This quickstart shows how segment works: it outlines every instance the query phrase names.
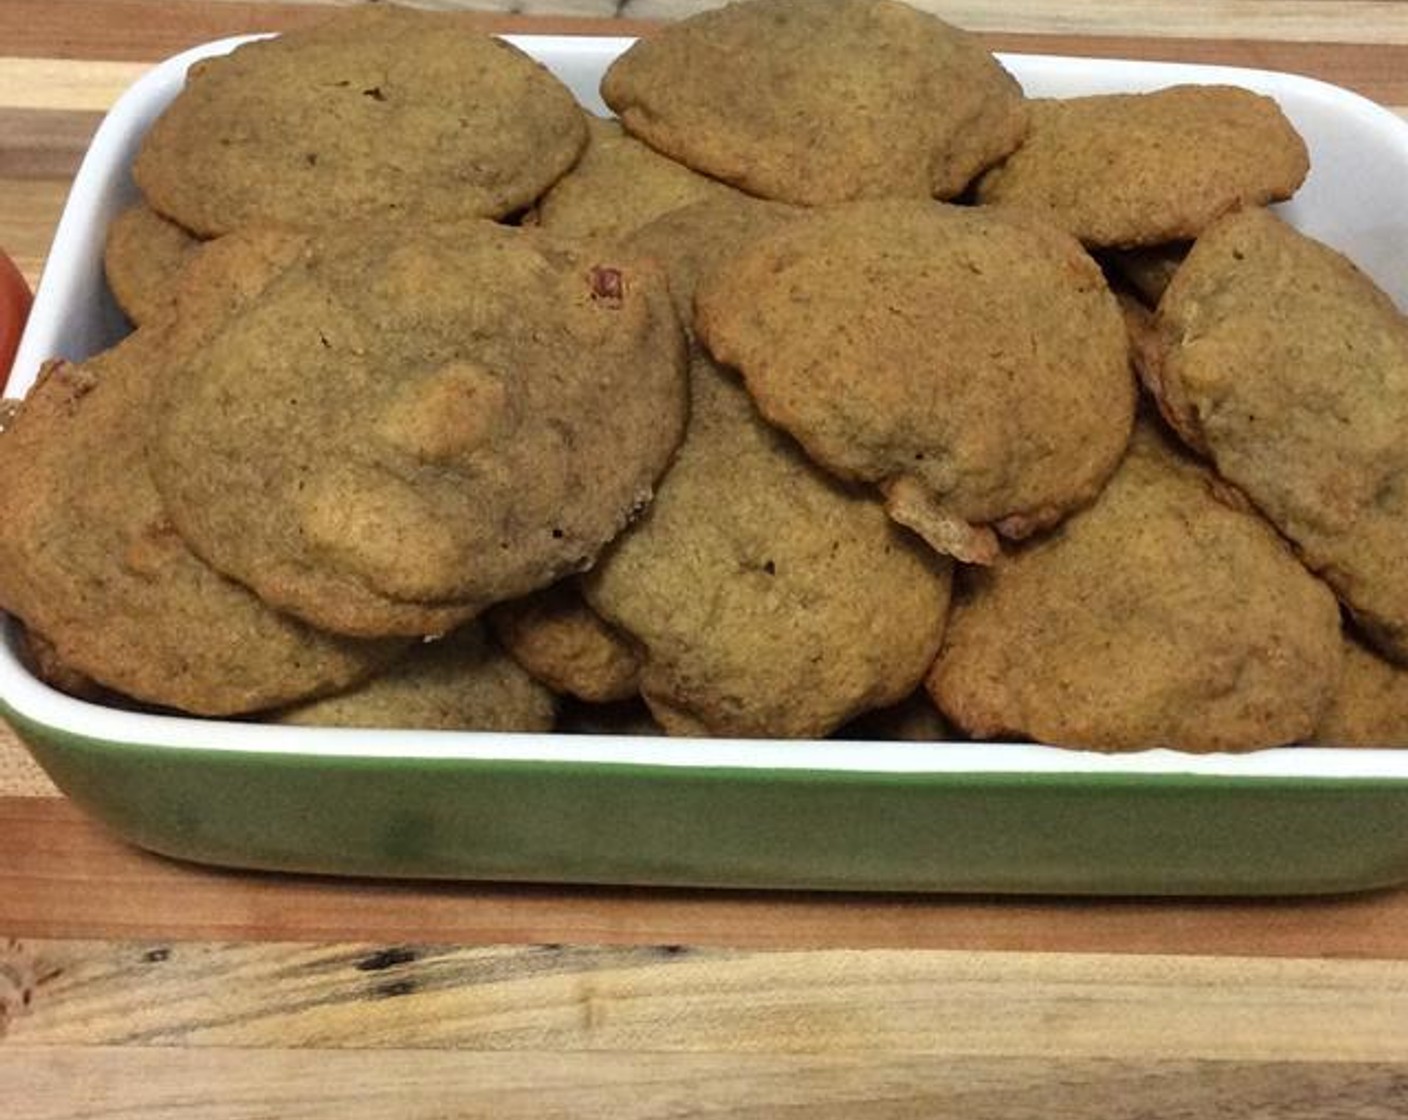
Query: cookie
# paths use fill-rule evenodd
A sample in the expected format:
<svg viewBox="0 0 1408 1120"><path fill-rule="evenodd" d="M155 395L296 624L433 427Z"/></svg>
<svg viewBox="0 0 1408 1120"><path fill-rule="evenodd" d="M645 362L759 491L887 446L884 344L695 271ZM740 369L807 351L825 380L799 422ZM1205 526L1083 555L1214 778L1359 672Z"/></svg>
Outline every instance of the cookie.
<svg viewBox="0 0 1408 1120"><path fill-rule="evenodd" d="M1142 94L1112 94L1032 101L1030 130L1021 147L1000 166L986 173L976 187L976 199L982 205L1018 208L1066 229L1087 245L1131 248L1194 238L1215 219L1235 208L1289 199L1310 170L1306 144L1273 99L1237 87L1184 85Z"/></svg>
<svg viewBox="0 0 1408 1120"><path fill-rule="evenodd" d="M303 259L312 242L312 235L289 227L266 224L255 224L205 242L191 258L178 279L170 327L184 352L196 351L280 277Z"/></svg>
<svg viewBox="0 0 1408 1120"><path fill-rule="evenodd" d="M1189 444L1210 457L1219 473L1246 493L1276 527L1295 544L1303 560L1329 582L1382 653L1408 663L1408 459L1408 322L1388 297L1345 257L1256 207L1220 220L1197 241L1160 302L1155 322L1156 342L1141 353L1142 369L1166 416Z"/></svg>
<svg viewBox="0 0 1408 1120"><path fill-rule="evenodd" d="M1013 150L1026 132L1026 107L1019 85L971 35L895 0L754 0L700 13L638 41L609 68L601 84L602 96L630 132L675 160L761 197L808 205L887 196L951 198L961 193L973 178Z"/></svg>
<svg viewBox="0 0 1408 1120"><path fill-rule="evenodd" d="M1346 636L1344 648L1343 670L1329 705L1316 728L1312 740L1317 746L1408 748L1408 670L1379 656L1355 637Z"/></svg>
<svg viewBox="0 0 1408 1120"><path fill-rule="evenodd" d="M137 153L132 172L152 208L202 236L216 236L256 220L309 227L373 215L410 214L427 218L501 217L528 206L573 165L586 142L586 127L573 96L560 81L514 46L481 32L461 13L433 13L379 4L352 7L315 26L241 46L227 55L202 60L189 71L185 87L153 124Z"/></svg>
<svg viewBox="0 0 1408 1120"><path fill-rule="evenodd" d="M695 295L701 279L711 270L785 224L810 216L810 210L736 194L697 202L661 215L625 237L624 248L659 261L666 270L672 299L681 322L693 332L695 313Z"/></svg>
<svg viewBox="0 0 1408 1120"><path fill-rule="evenodd" d="M174 302L177 279L201 242L182 227L162 217L142 202L123 211L112 223L106 236L103 261L106 279L118 307L135 324L147 323L169 313Z"/></svg>
<svg viewBox="0 0 1408 1120"><path fill-rule="evenodd" d="M251 712L345 686L368 675L395 655L401 643L355 641L325 635L268 608L242 587L217 574L191 553L166 517L146 467L151 387L168 355L169 340L153 328L141 328L119 346L83 363L55 362L46 367L12 427L0 437L0 467L7 482L0 497L0 603L42 636L66 670L148 703L212 716Z"/></svg>
<svg viewBox="0 0 1408 1120"><path fill-rule="evenodd" d="M1093 507L1075 514L1050 534L1004 554L990 569L970 570L954 604L944 648L926 683L943 713L976 738L1027 738L1058 745L1115 752L1164 747L1196 752L1249 750L1300 741L1316 728L1338 680L1341 652L1339 610L1331 592L1303 568L1273 529L1243 505L1227 504L1225 488L1212 474L1178 453L1149 426L1141 425L1123 462Z"/></svg>
<svg viewBox="0 0 1408 1120"><path fill-rule="evenodd" d="M53 688L77 699L95 703L117 705L120 696L68 665L62 658L53 643L37 632L26 627L20 627L20 651L25 664L38 679Z"/></svg>
<svg viewBox="0 0 1408 1120"><path fill-rule="evenodd" d="M617 541L582 582L588 604L636 641L644 652L639 687L654 716L670 734L787 738L823 736L861 711L897 702L915 687L937 651L949 602L950 565L890 521L871 495L829 477L808 461L787 436L763 422L737 380L699 353L691 369L692 410L686 439L647 514Z"/></svg>
<svg viewBox="0 0 1408 1120"><path fill-rule="evenodd" d="M696 329L716 359L740 370L763 415L795 436L817 462L841 477L878 484L892 515L924 536L935 548L965 561L990 562L997 553L996 535L1020 538L1092 500L1120 458L1132 423L1135 389L1121 315L1099 269L1070 235L1021 217L934 203L885 200L836 206L771 234L714 269L702 282L695 298Z"/></svg>
<svg viewBox="0 0 1408 1120"><path fill-rule="evenodd" d="M538 683L495 643L481 622L474 622L437 640L420 643L383 672L349 690L281 711L272 722L302 726L466 731L541 732L551 730L555 717L555 698L549 689Z"/></svg>
<svg viewBox="0 0 1408 1120"><path fill-rule="evenodd" d="M629 233L659 216L686 205L711 198L725 198L737 193L734 189L663 156L625 132L618 121L587 116L589 142L579 162L543 196L535 208L534 221L543 228L566 237L616 237Z"/></svg>
<svg viewBox="0 0 1408 1120"><path fill-rule="evenodd" d="M574 581L563 581L532 595L496 606L487 617L500 644L528 673L554 691L597 705L626 699L639 692L639 658L634 646L611 628L585 604Z"/></svg>
<svg viewBox="0 0 1408 1120"><path fill-rule="evenodd" d="M496 602L527 594L585 566L646 502L681 436L686 407L683 341L662 277L651 264L562 243L538 232L474 223L345 225L310 237L303 255L203 349L165 378L151 457L153 473L174 523L203 558L277 606L327 630L356 635L439 634Z"/></svg>
<svg viewBox="0 0 1408 1120"><path fill-rule="evenodd" d="M873 500L817 470L786 435L766 425L733 375L719 368L696 346L691 365L692 409L687 437L650 513L615 545L583 583L589 602L644 647L641 689L656 720L673 735L822 735L854 712L884 704L931 656L946 610L950 571L886 521ZM663 262L677 308L688 317L700 277L761 236L800 220L806 211L740 196L697 203L659 217L627 238L626 246Z"/></svg>
<svg viewBox="0 0 1408 1120"><path fill-rule="evenodd" d="M1137 354L1154 343L1155 335L1154 312L1138 298L1129 292L1121 290L1116 292L1116 297L1125 325L1132 355Z"/></svg>

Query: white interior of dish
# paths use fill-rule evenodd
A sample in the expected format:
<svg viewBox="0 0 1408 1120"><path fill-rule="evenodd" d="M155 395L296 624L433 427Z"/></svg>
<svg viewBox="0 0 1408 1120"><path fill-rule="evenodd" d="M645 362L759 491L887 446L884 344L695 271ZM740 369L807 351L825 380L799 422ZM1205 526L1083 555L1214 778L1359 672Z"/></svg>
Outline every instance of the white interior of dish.
<svg viewBox="0 0 1408 1120"><path fill-rule="evenodd" d="M445 732L367 731L297 728L141 714L110 709L66 697L33 678L18 656L16 629L7 618L0 636L0 698L24 718L63 731L124 744L393 758L424 757L908 773L935 772L1186 774L1276 777L1408 778L1408 751L1291 747L1240 754L1192 755L1166 749L1113 755L1024 744L804 742ZM1145 91L1179 83L1237 84L1275 97L1310 145L1313 171L1295 199L1280 209L1296 226L1345 252L1400 303L1408 307L1408 213L1402 186L1408 182L1408 125L1386 109L1335 86L1292 75L1224 67L1002 54L1001 59L1033 97ZM5 394L23 396L48 358L82 359L114 342L127 329L103 282L101 257L104 234L113 216L137 197L128 169L145 129L182 85L187 67L198 58L229 51L245 37L205 44L156 66L124 94L101 125L80 170L59 225ZM596 86L606 66L632 42L627 38L522 37L511 40L555 70L588 109L605 114Z"/></svg>

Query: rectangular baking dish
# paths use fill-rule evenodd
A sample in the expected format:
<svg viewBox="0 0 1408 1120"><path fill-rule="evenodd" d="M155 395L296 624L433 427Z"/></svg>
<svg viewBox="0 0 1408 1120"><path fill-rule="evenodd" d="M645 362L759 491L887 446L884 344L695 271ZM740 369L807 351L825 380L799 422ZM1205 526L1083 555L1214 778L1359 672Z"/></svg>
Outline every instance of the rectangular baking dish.
<svg viewBox="0 0 1408 1120"><path fill-rule="evenodd" d="M141 714L104 708L59 694L32 677L17 654L17 627L7 618L0 627L0 709L63 791L126 839L159 853L212 864L335 874L687 886L1119 894L1272 894L1347 891L1408 881L1408 751L1294 747L1239 755L1192 755L1164 749L1116 756L1016 743L769 742L596 736L305 729ZM1290 75L1206 66L1008 55L1001 59L1034 96L1146 90L1183 82L1238 84L1275 96L1312 148L1313 173L1284 214L1299 227L1348 253L1403 305L1408 302L1408 123L1338 87ZM206 44L155 67L119 100L94 138L61 220L6 394L22 396L47 357L84 358L126 330L102 280L101 249L106 225L135 195L128 168L143 131L176 92L193 60L232 49L239 39ZM513 40L562 76L589 109L605 112L596 92L600 74L630 39L521 36Z"/></svg>

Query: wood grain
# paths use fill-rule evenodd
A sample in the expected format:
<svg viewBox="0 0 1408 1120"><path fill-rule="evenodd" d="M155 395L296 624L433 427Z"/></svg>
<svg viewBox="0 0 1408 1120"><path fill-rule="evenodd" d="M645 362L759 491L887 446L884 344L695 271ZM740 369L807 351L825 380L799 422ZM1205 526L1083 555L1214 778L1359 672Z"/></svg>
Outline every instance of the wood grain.
<svg viewBox="0 0 1408 1120"><path fill-rule="evenodd" d="M67 183L72 179L101 119L101 113L18 108L0 110L0 138L4 139L0 151L0 181L45 179Z"/></svg>
<svg viewBox="0 0 1408 1120"><path fill-rule="evenodd" d="M32 287L37 284L70 186L70 178L14 178L0 179L0 193L5 200L0 212L0 246L13 260Z"/></svg>
<svg viewBox="0 0 1408 1120"><path fill-rule="evenodd" d="M54 797L59 795L59 791L5 724L0 721L0 797Z"/></svg>
<svg viewBox="0 0 1408 1120"><path fill-rule="evenodd" d="M1408 5L1391 2L1353 3L1346 0L1260 0L1236 3L1201 0L1197 4L1045 3L1002 6L931 2L925 5L979 32L993 49L1050 54L1219 63L1283 70L1342 84L1388 105L1408 105ZM194 3L181 0L7 0L0 7L0 48L11 58L94 60L107 72L113 62L153 62L201 42L234 34L291 29L326 17L327 7L319 3ZM651 18L583 18L581 14L615 7L608 4L515 4L507 0L494 4L436 4L428 6L480 9L470 13L479 25L491 31L631 35L651 33L662 18L676 18L702 5L696 2L625 5L625 16L645 15Z"/></svg>
<svg viewBox="0 0 1408 1120"><path fill-rule="evenodd" d="M320 3L196 2L189 0L5 0L0 6L0 49L8 56L113 61L155 61L202 42L238 34L288 30L327 18L328 6ZM635 35L647 32L656 25L650 21L574 16L533 18L507 10L512 6L504 3L498 10L482 10L469 13L476 25L490 31Z"/></svg>
<svg viewBox="0 0 1408 1120"><path fill-rule="evenodd" d="M1208 37L1285 41L1408 44L1408 10L1395 0L1192 0L1174 4L1161 0L1024 0L1023 4L996 5L968 0L908 0L914 5L976 32L1007 32L1070 37L1117 35L1145 39ZM121 40L153 39L176 28L213 28L212 38L239 22L272 28L323 18L328 7L347 4L351 0L307 0L290 3L254 3L244 0L204 3L170 0L7 0L7 5L38 8L39 22L28 21L31 37L61 42L69 52L75 50L81 30L74 25L90 22L93 11L102 9L101 21L126 30ZM418 7L473 12L481 21L525 21L572 30L575 25L612 21L626 25L671 21L720 4L723 0L410 0ZM120 40L106 53L99 51L94 57L124 57ZM130 17L138 10L152 21L131 26Z"/></svg>
<svg viewBox="0 0 1408 1120"><path fill-rule="evenodd" d="M1271 960L1223 957L851 950L772 952L570 946L196 944L39 941L11 944L0 956L34 977L9 1018L8 1042L25 1046L260 1047L651 1053L894 1053L982 1057L1009 1055L1163 1061L1263 1059L1273 1036L1277 1056L1293 1061L1408 1062L1408 962Z"/></svg>
<svg viewBox="0 0 1408 1120"><path fill-rule="evenodd" d="M0 1080L6 1087L10 1120L105 1120L127 1116L158 1120L196 1116L204 1120L316 1120L488 1118L495 1120L643 1120L647 1118L763 1120L899 1120L960 1116L964 1120L1027 1120L1095 1116L1108 1120L1232 1116L1301 1120L1402 1120L1405 1067L1400 1063L1181 1062L931 1056L900 1053L755 1054L559 1053L550 1051L476 1052L63 1048L13 1046L0 1050Z"/></svg>
<svg viewBox="0 0 1408 1120"><path fill-rule="evenodd" d="M995 4L978 0L907 0L913 5L975 32L1016 31L1048 35L1081 36L1112 34L1143 38L1196 37L1213 33L1225 37L1271 41L1364 41L1408 43L1408 7L1394 0L1187 0L1172 4L1162 0L1024 0L1019 4ZM627 0L619 7L625 16L653 19L677 19L694 10L717 6L720 0ZM455 4L449 6L507 7L507 2ZM559 4L540 0L531 6L548 12ZM613 7L608 0L596 4L599 9ZM1373 27L1372 38L1364 32Z"/></svg>
<svg viewBox="0 0 1408 1120"><path fill-rule="evenodd" d="M8 1003L8 1034L0 1048L0 1080L15 1118L347 1116L641 1117L664 1116L979 1117L1247 1115L1365 1120L1401 1116L1408 1065L1408 964L980 952L753 952L575 946L212 944L48 940L0 948L0 1004Z"/></svg>
<svg viewBox="0 0 1408 1120"><path fill-rule="evenodd" d="M78 110L102 111L108 108L122 92L151 67L146 63L115 62L88 60L78 64L66 59L0 57L0 107L38 109L56 113Z"/></svg>

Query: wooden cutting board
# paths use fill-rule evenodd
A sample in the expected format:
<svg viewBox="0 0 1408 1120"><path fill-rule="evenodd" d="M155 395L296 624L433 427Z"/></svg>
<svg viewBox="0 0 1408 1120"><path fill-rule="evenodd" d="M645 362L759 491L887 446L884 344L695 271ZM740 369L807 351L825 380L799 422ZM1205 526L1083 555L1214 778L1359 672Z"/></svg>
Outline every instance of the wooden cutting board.
<svg viewBox="0 0 1408 1120"><path fill-rule="evenodd" d="M0 1115L9 1118L403 1116L583 1117L606 1116L872 1117L1233 1116L1400 1118L1408 1107L1408 890L1328 899L1240 901L1017 899L702 892L369 882L225 872L182 865L126 847L63 799L0 724ZM194 43L238 32L285 29L325 14L319 5L180 0L5 0L0 5L0 243L36 282L68 185L102 111L149 63ZM1327 0L1035 3L1016 5L931 2L923 5L984 34L994 48L1064 54L1202 61L1291 70L1349 86L1403 113L1408 106L1408 4ZM532 1L481 16L493 30L640 33L701 3Z"/></svg>

